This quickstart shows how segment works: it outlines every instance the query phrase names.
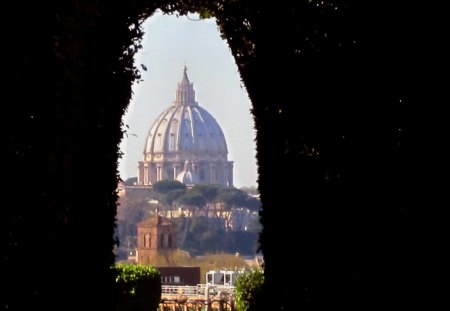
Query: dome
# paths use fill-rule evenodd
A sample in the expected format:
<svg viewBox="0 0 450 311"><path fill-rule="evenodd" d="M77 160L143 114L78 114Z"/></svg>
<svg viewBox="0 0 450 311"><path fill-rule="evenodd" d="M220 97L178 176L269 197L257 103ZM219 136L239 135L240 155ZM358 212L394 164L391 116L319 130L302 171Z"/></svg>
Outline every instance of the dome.
<svg viewBox="0 0 450 311"><path fill-rule="evenodd" d="M221 128L212 115L203 108L199 106L195 99L195 93L193 89L193 84L189 82L185 68L182 80L178 85L176 99L172 105L163 112L153 124L147 137L144 149L144 154L147 159L162 153L187 153L201 157L210 154L225 154L228 152L224 135Z"/></svg>
<svg viewBox="0 0 450 311"><path fill-rule="evenodd" d="M195 90L187 75L187 68L184 67L183 76L177 87L175 101L164 111L158 117L151 126L146 139L143 152L144 160L138 164L144 168L139 170L139 176L143 176L140 184L151 184L156 181L167 179L179 180L185 183L216 183L228 185L232 183L230 168L233 163L227 160L228 151L225 137L221 128L215 118L195 101ZM156 172L156 177L152 178L152 173L143 171L146 165L151 167L156 165L156 171L158 166L162 169L161 173ZM184 170L186 162L189 161L190 170Z"/></svg>

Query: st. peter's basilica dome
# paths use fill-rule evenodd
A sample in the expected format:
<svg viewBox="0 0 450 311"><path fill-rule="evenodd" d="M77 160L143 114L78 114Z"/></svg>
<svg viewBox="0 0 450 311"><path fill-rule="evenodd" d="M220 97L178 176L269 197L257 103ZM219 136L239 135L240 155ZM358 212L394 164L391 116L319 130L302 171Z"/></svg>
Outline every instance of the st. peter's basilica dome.
<svg viewBox="0 0 450 311"><path fill-rule="evenodd" d="M189 80L186 67L184 67L183 77L177 88L175 101L164 111L160 115L150 128L144 147L144 160L138 163L138 185L151 185L160 180L178 180L186 184L218 184L228 186L233 186L233 162L227 159L228 150L223 132L216 119L195 101L195 92L192 84Z"/></svg>

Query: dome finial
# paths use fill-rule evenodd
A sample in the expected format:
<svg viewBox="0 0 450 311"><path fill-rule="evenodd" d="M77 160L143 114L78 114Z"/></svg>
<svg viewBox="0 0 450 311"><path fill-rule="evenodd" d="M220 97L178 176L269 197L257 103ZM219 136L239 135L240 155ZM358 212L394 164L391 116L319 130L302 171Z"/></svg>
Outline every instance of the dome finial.
<svg viewBox="0 0 450 311"><path fill-rule="evenodd" d="M183 76L182 83L186 83L184 84L189 85L190 82L188 77L187 74L187 67L188 66L184 65L183 72Z"/></svg>

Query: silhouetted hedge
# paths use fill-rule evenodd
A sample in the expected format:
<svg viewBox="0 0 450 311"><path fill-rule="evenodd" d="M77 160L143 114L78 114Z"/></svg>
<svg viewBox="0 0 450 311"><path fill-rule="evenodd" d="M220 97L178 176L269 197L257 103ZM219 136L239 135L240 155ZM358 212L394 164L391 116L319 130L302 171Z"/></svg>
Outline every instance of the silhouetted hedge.
<svg viewBox="0 0 450 311"><path fill-rule="evenodd" d="M115 268L117 274L116 279L116 311L141 311L157 310L161 297L161 277L159 271L153 267L149 266L122 264L118 264Z"/></svg>
<svg viewBox="0 0 450 311"><path fill-rule="evenodd" d="M237 311L256 311L261 310L262 305L262 301L264 278L264 272L262 268L258 268L246 271L244 274L239 275L236 282L236 303Z"/></svg>

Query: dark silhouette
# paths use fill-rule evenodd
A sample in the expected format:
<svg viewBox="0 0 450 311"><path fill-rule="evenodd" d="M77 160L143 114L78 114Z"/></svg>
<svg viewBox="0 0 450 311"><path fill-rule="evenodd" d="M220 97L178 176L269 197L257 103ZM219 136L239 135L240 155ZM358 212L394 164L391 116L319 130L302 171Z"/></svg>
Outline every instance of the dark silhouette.
<svg viewBox="0 0 450 311"><path fill-rule="evenodd" d="M112 273L115 222L118 148L122 135L121 118L131 97L131 83L140 78L138 69L133 66L133 56L143 35L138 24L160 6L165 12L201 11L202 16L215 15L223 35L227 39L252 102L257 134L257 153L259 169L259 189L263 206L261 245L265 262L265 309L270 310L325 310L331 307L348 310L432 308L444 297L441 285L447 244L444 211L449 206L448 191L448 109L444 26L443 9L432 1L416 3L402 0L381 2L352 0L272 2L262 1L49 1L45 6L39 2L25 0L5 3L6 24L3 28L3 102L4 129L3 176L8 182L4 194L17 200L3 205L1 219L1 308L11 310L113 310L114 277ZM295 241L299 254L295 266L286 265L283 258L291 253L281 243L286 240ZM288 218L282 211L291 210Z"/></svg>

